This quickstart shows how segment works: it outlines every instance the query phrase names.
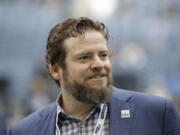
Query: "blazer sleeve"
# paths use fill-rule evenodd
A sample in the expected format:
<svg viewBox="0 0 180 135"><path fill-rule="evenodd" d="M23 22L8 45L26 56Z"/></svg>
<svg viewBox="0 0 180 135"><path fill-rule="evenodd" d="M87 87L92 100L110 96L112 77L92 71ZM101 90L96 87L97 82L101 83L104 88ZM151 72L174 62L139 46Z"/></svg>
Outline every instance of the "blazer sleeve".
<svg viewBox="0 0 180 135"><path fill-rule="evenodd" d="M164 125L164 131L165 133L163 134L168 135L180 135L180 119L175 109L172 104L169 100L166 100L165 107L165 111L164 113L165 117L164 122L165 120Z"/></svg>

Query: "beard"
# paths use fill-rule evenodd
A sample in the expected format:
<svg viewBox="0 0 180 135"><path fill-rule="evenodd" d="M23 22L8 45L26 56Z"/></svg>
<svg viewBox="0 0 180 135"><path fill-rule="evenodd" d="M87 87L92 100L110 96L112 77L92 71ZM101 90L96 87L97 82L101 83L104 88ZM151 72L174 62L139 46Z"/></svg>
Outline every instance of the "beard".
<svg viewBox="0 0 180 135"><path fill-rule="evenodd" d="M98 87L91 87L89 84L85 83L81 83L74 80L69 79L69 76L67 71L63 71L64 87L68 92L70 94L77 100L84 103L98 105L98 104L107 102L110 98L112 94L112 76L110 72L107 76L107 82L106 86Z"/></svg>

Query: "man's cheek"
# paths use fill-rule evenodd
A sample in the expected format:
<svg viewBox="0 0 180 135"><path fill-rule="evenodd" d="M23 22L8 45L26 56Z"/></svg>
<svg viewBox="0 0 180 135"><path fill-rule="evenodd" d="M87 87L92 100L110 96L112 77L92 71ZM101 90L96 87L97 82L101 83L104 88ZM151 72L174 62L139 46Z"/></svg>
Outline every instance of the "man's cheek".
<svg viewBox="0 0 180 135"><path fill-rule="evenodd" d="M106 64L105 66L105 70L109 72L111 72L112 69L111 64Z"/></svg>

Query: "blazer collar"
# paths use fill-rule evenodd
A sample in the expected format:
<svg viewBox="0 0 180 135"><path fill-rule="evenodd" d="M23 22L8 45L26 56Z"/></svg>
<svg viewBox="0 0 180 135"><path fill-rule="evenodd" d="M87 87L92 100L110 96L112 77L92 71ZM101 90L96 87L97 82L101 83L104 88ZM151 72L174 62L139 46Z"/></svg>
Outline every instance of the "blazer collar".
<svg viewBox="0 0 180 135"><path fill-rule="evenodd" d="M130 102L130 100L132 97L130 93L126 91L118 89L113 87L113 90L112 97L109 104L109 135L120 135L118 134L125 135L130 135L131 127L132 126L135 109L135 105L134 104Z"/></svg>
<svg viewBox="0 0 180 135"><path fill-rule="evenodd" d="M42 118L42 122L39 124L43 124L41 125L41 129L38 130L42 130L41 131L39 135L55 135L56 127L56 122L55 122L56 120L57 106L56 102L53 103L47 108L40 112L39 114Z"/></svg>

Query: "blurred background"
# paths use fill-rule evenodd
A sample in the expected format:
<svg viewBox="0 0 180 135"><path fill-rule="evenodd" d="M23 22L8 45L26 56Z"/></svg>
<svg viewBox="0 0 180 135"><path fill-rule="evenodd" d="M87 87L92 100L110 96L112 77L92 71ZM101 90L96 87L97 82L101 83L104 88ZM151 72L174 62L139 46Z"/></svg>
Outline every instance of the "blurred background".
<svg viewBox="0 0 180 135"><path fill-rule="evenodd" d="M86 16L103 22L108 26L111 37L109 41L110 48L114 51L114 55L111 60L113 67L113 84L120 88L138 91L157 95L171 99L180 114L180 25L180 0L157 0L153 1L147 0L0 0L0 135L4 133L8 127L17 122L34 111L41 108L55 100L59 91L55 84L48 75L45 65L45 50L47 37L50 30L54 25L69 17L73 17Z"/></svg>

